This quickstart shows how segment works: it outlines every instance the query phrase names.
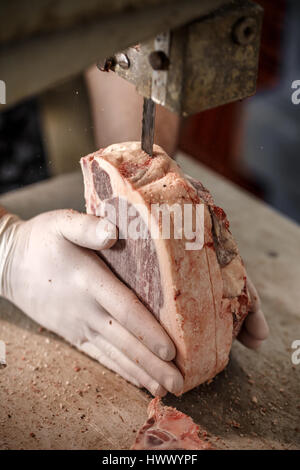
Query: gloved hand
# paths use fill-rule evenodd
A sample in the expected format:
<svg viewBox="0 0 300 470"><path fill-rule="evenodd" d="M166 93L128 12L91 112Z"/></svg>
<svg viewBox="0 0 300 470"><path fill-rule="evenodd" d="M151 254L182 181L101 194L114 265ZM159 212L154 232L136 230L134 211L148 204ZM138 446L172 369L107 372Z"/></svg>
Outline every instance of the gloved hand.
<svg viewBox="0 0 300 470"><path fill-rule="evenodd" d="M261 302L259 296L253 283L247 274L247 285L250 296L251 302L251 309L242 326L242 328L238 336L238 340L247 347L253 349L258 349L261 345L264 340L268 337L269 333L269 328L263 313L261 309Z"/></svg>
<svg viewBox="0 0 300 470"><path fill-rule="evenodd" d="M14 216L6 215L0 221L0 268L1 294L10 300L41 325L61 336L76 347L137 386L147 388L153 395L162 396L168 391L176 394L182 389L183 379L177 368L170 362L175 356L175 347L166 333L149 311L144 307L131 290L119 281L93 250L107 249L113 245L117 237L115 227L108 221L94 216L82 214L69 210L62 210L42 214L28 221L22 221Z"/></svg>

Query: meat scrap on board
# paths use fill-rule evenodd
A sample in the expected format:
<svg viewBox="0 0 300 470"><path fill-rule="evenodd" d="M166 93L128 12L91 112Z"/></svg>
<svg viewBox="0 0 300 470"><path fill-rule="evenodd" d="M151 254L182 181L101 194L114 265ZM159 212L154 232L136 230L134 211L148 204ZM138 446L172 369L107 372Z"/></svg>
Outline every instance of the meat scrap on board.
<svg viewBox="0 0 300 470"><path fill-rule="evenodd" d="M148 407L148 419L138 432L135 442L131 448L133 450L211 450L213 449L210 443L206 441L206 432L201 433L199 426L194 423L191 417L188 416L172 407L163 406L159 398L155 398L150 403Z"/></svg>

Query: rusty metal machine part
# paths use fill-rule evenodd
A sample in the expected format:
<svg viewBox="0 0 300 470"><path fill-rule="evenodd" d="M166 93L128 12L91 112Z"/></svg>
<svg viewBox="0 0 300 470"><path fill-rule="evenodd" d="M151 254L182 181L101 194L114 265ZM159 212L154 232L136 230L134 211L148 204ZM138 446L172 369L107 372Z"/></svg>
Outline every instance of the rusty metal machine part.
<svg viewBox="0 0 300 470"><path fill-rule="evenodd" d="M1 110L12 105L25 98L41 92L65 80L81 73L98 60L111 56L127 47L155 36L162 31L174 29L195 19L211 13L224 4L233 2L230 0L100 0L102 1L87 0L83 2L71 0L22 0L0 0L0 15L2 22L0 33L0 77L7 85L6 105L1 105ZM119 65L127 68L128 64L121 59Z"/></svg>
<svg viewBox="0 0 300 470"><path fill-rule="evenodd" d="M159 35L152 39L136 46L129 48L122 53L107 60L105 70L110 69L114 70L117 74L136 85L137 91L144 96L176 113L185 116L244 98L255 94L258 66L261 24L263 12L262 8L253 2L246 0L234 0L230 3L226 2L212 13L204 16L184 26Z"/></svg>

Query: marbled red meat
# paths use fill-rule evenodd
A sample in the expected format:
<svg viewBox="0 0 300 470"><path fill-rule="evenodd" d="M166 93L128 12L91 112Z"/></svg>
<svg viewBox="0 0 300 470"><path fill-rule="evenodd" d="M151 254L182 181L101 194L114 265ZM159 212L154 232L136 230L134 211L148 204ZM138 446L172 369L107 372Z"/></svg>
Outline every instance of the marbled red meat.
<svg viewBox="0 0 300 470"><path fill-rule="evenodd" d="M119 214L124 200L132 208L141 207L149 216L141 218L140 227L147 235L145 239L123 238L124 233L119 225L120 239L112 249L102 251L101 256L120 279L130 287L164 327L174 342L177 352L175 362L184 377L184 386L182 393L212 378L224 368L228 362L233 339L238 333L249 309L249 297L246 285L246 272L235 242L229 230L229 225L225 212L216 206L210 193L201 183L185 176L176 163L159 146L154 146L154 156L151 160L136 141L110 146L80 160L84 177L86 206L88 214L101 215L108 202ZM186 239L175 239L172 231L169 239L151 239L148 223L151 204L172 204L190 204L194 210L197 204L204 204L204 223L201 229L204 240L203 248L196 250L186 250Z"/></svg>

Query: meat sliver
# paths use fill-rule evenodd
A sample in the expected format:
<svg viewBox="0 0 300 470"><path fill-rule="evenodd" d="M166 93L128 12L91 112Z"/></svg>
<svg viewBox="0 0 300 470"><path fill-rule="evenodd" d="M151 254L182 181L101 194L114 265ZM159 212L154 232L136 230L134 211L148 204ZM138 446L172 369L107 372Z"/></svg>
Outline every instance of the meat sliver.
<svg viewBox="0 0 300 470"><path fill-rule="evenodd" d="M99 254L119 279L129 286L163 326L175 344L177 352L175 362L184 377L184 387L182 393L212 378L226 367L233 339L238 333L249 309L249 297L246 284L246 272L235 242L229 230L229 223L223 210L215 205L210 194L201 183L185 176L176 163L158 146L154 146L153 159L142 151L139 141L112 145L80 160L84 177L86 208L89 214L110 216L105 212L107 207L114 207L117 215L122 211L124 200L130 209L143 208L140 228L148 235L142 239L126 238L119 227L120 238L114 247ZM149 215L152 204L190 204L194 208L199 204L204 204L203 247L197 250L186 250L186 239L176 239L172 230L169 239L152 239L145 212Z"/></svg>
<svg viewBox="0 0 300 470"><path fill-rule="evenodd" d="M206 431L202 432L202 436L200 437L201 432L199 426L194 423L191 417L188 416L172 407L163 406L159 399L155 398L150 403L148 407L148 420L138 432L135 443L131 448L133 450L212 450L211 444L205 440Z"/></svg>

